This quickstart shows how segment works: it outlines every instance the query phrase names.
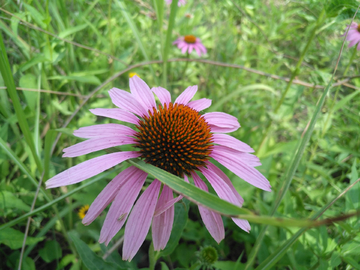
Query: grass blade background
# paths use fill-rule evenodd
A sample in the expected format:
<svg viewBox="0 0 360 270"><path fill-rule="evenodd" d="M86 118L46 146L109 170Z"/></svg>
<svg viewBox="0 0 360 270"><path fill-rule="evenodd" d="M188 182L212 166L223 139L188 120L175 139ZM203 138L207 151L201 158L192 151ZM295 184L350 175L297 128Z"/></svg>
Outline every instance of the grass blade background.
<svg viewBox="0 0 360 270"><path fill-rule="evenodd" d="M0 33L0 48L1 52L0 59L0 70L4 81L7 88L8 93L13 103L14 108L17 116L17 119L26 141L30 149L38 169L41 174L42 172L42 165L39 156L37 155L33 139L24 113L19 98L17 94L13 77L12 73L7 56L1 32Z"/></svg>

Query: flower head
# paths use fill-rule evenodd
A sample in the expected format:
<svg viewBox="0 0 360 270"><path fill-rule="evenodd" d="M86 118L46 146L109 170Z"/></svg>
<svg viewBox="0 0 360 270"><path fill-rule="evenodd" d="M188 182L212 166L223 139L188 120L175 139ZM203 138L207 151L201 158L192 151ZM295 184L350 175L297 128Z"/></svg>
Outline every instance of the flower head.
<svg viewBox="0 0 360 270"><path fill-rule="evenodd" d="M78 215L80 219L83 219L87 213L88 209L89 209L89 205L85 205L81 207L78 212Z"/></svg>
<svg viewBox="0 0 360 270"><path fill-rule="evenodd" d="M357 44L357 50L360 50L360 24L353 22L351 25L347 26L347 29L350 28L348 32L348 34L346 38L350 42L348 46L349 48ZM346 35L346 31L343 35L343 36Z"/></svg>
<svg viewBox="0 0 360 270"><path fill-rule="evenodd" d="M192 35L185 35L187 36L180 37L174 42L172 43L175 45L180 49L183 54L186 52L190 53L194 50L196 51L200 58L202 54L206 54L207 50L206 49L202 43L200 39Z"/></svg>
<svg viewBox="0 0 360 270"><path fill-rule="evenodd" d="M178 0L178 5L179 7L186 4L186 0ZM170 5L172 2L172 0L165 0L168 5Z"/></svg>
<svg viewBox="0 0 360 270"><path fill-rule="evenodd" d="M47 189L77 183L96 175L126 160L133 158L142 158L147 162L180 177L188 182L188 177L192 177L196 186L208 192L208 187L197 173L201 173L209 182L219 197L241 207L244 201L234 187L230 180L211 160L212 158L252 185L267 191L271 189L269 181L253 167L261 165L259 158L249 153L254 152L250 146L226 134L238 129L240 125L235 117L221 112L199 113L211 105L211 100L205 98L198 100L190 101L197 91L197 86L190 86L172 102L171 95L166 89L159 87L149 88L147 84L136 75L130 79L130 93L113 87L109 92L112 102L119 108L107 109L90 109L93 114L126 122L134 125L134 129L120 124L103 124L80 128L74 131L74 135L87 140L64 149L64 157L74 157L116 146L130 144L134 146L133 151L111 153L85 161L55 176L46 182ZM132 165L118 174L100 193L90 207L82 222L87 225L94 221L101 212L112 202L101 230L99 242L108 244L126 222L123 250L123 259L130 260L134 257L145 239L152 221L152 236L155 251L164 249L169 239L174 219L174 204L183 196L174 197L171 189L165 185L161 188L161 183L156 178L137 199L148 174ZM219 214L199 205L200 214L206 227L214 239L219 242L223 239L225 234L222 220ZM239 227L248 232L250 228L248 221L234 218L232 219ZM161 104L156 105L154 94L158 97Z"/></svg>

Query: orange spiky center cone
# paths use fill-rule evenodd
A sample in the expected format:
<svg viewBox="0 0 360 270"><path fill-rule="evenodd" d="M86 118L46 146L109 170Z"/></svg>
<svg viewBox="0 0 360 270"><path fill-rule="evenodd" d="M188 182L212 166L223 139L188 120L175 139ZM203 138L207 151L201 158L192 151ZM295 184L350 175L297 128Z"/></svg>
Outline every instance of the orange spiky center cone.
<svg viewBox="0 0 360 270"><path fill-rule="evenodd" d="M141 156L148 163L181 177L185 174L190 176L190 172L196 170L200 167L205 166L207 160L209 160L212 147L212 135L209 124L205 120L199 112L185 105L168 103L163 108L160 104L158 109L153 108L153 112L149 111L149 116L144 116L137 126L139 131L135 134L136 147L140 148Z"/></svg>

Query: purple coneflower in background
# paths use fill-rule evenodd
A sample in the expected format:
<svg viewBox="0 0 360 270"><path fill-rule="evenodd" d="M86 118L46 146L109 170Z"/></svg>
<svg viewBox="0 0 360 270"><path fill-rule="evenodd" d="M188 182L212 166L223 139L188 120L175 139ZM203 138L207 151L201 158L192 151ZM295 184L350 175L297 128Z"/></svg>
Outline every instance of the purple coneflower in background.
<svg viewBox="0 0 360 270"><path fill-rule="evenodd" d="M46 182L46 187L51 188L74 184L96 175L126 160L133 158L142 158L146 162L165 170L188 181L188 176L192 177L196 186L208 192L207 184L197 175L202 172L219 197L241 207L244 201L234 187L230 180L217 166L210 162L211 157L252 185L267 191L272 190L269 181L253 167L261 165L258 158L250 153L254 151L250 146L226 134L237 130L240 126L235 117L221 112L199 113L211 105L211 100L205 98L198 100L190 101L197 91L197 86L190 86L172 103L170 92L160 87L150 88L141 78L135 76L130 79L130 93L113 87L109 92L112 102L119 108L105 109L90 109L92 113L98 116L107 117L129 123L134 125L135 129L119 124L103 124L80 128L74 131L74 135L87 140L64 149L64 157L74 157L116 146L131 144L136 148L132 151L117 152L103 155L81 163L55 176ZM174 217L174 203L180 200L182 196L174 197L171 189L164 185L160 195L161 183L156 178L136 200L147 177L147 173L135 167L131 166L120 173L102 190L88 210L82 222L87 225L94 221L105 208L112 202L101 230L99 242L107 245L126 222L123 249L123 260L132 260L145 239L151 224L154 249L160 250L165 248L171 233ZM225 235L222 219L220 215L202 206L198 206L201 216L206 227L214 239L219 243ZM248 221L233 218L234 222L242 229L248 232L250 228ZM156 105L154 94L158 97L161 104Z"/></svg>
<svg viewBox="0 0 360 270"><path fill-rule="evenodd" d="M178 6L181 6L186 4L186 0L179 0L178 2ZM169 6L172 2L172 0L165 0L165 1Z"/></svg>
<svg viewBox="0 0 360 270"><path fill-rule="evenodd" d="M200 58L202 54L206 54L207 50L206 49L202 43L200 39L192 35L185 35L187 36L180 37L175 41L172 43L175 45L180 49L183 54L187 51L190 53L194 50L196 51Z"/></svg>
<svg viewBox="0 0 360 270"><path fill-rule="evenodd" d="M358 42L357 49L358 50L360 50L360 24L353 22L350 26L348 25L346 30L350 28L348 32L348 34L346 38L350 42L348 46L349 48L357 44ZM341 36L347 35L346 34L346 31L345 31L344 35Z"/></svg>

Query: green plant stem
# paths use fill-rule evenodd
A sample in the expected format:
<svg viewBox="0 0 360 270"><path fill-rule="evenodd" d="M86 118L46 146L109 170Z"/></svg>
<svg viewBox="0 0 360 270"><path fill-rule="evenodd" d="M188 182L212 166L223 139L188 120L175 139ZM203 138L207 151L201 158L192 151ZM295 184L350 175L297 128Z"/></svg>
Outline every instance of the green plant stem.
<svg viewBox="0 0 360 270"><path fill-rule="evenodd" d="M187 68L190 61L186 61L183 71L181 74L180 78L179 78L181 81L186 73ZM187 50L186 57L187 58L189 59L189 55L190 56L188 51Z"/></svg>
<svg viewBox="0 0 360 270"><path fill-rule="evenodd" d="M306 54L316 34L316 32L323 22L325 15L325 9L323 9L318 18L316 22L316 24L311 34L310 38L309 38L305 47L301 53L300 57L297 63L295 68L292 73L289 81L278 103L275 108L274 113L275 114L277 114L281 106L282 105L295 77L299 74L301 65ZM265 129L265 133L257 150L258 154L262 148L265 144L268 138L269 133L272 125L273 124L273 120L271 119Z"/></svg>

